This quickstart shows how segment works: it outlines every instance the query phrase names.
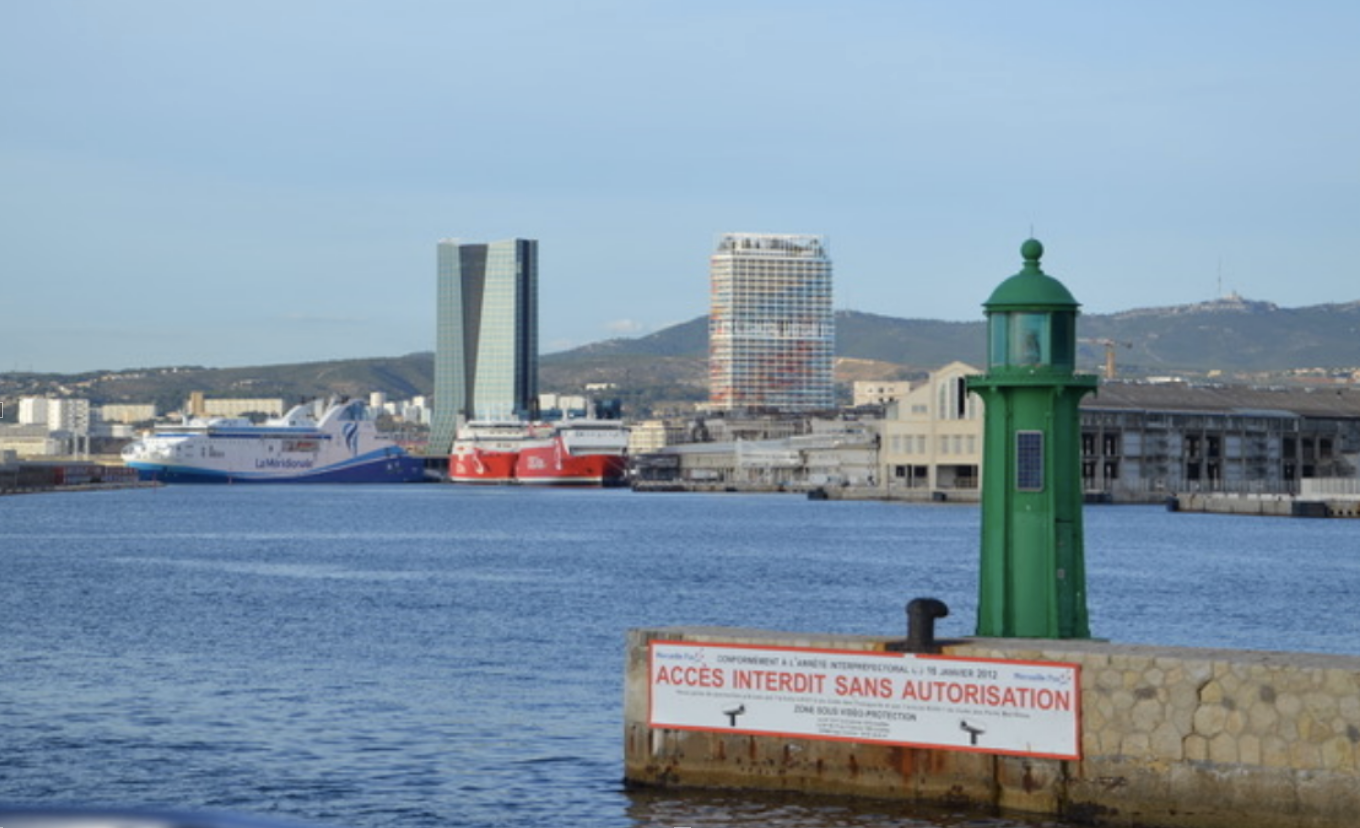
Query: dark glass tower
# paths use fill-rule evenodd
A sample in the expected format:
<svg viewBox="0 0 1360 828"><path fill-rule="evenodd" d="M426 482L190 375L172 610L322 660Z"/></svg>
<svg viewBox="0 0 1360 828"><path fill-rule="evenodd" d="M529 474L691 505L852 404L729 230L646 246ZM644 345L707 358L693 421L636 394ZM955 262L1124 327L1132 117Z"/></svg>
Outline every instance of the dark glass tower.
<svg viewBox="0 0 1360 828"><path fill-rule="evenodd" d="M537 400L537 241L514 239L484 244L464 244L452 239L438 243L437 334L435 361L434 413L429 452L438 454L450 451L459 426L469 420L520 419L531 416Z"/></svg>

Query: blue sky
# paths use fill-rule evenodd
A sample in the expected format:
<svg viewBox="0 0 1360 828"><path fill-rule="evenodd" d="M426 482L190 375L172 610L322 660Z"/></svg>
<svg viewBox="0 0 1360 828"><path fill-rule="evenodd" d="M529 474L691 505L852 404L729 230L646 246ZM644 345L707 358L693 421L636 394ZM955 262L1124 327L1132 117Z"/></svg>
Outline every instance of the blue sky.
<svg viewBox="0 0 1360 828"><path fill-rule="evenodd" d="M0 370L71 371L185 364L232 366L400 354L433 348L435 245L440 238L540 240L540 337L545 353L616 336L639 336L708 312L708 254L722 231L825 234L833 258L837 307L907 318L978 319L990 289L1020 267L1019 244L1033 231L1047 246L1045 264L1093 314L1207 300L1229 290L1289 307L1360 300L1360 5L1353 2L987 2L739 0L529 2L49 1L0 5Z"/></svg>

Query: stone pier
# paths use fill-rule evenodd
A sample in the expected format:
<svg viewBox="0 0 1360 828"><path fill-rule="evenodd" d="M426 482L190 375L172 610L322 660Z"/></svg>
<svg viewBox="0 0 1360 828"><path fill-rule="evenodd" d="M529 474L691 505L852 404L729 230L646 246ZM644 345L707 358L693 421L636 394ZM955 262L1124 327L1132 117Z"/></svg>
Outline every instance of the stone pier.
<svg viewBox="0 0 1360 828"><path fill-rule="evenodd" d="M882 652L892 647L892 639L717 628L670 627L629 632L625 695L625 774L628 784L643 786L778 790L896 799L974 809L1051 815L1096 825L1195 828L1351 828L1360 809L1360 658L1278 652L1213 650L1126 645L1087 640L964 639L941 643L944 657L1073 665L1079 670L1079 759L1058 759L884 743L657 727L651 725L649 641L664 641L847 652Z"/></svg>

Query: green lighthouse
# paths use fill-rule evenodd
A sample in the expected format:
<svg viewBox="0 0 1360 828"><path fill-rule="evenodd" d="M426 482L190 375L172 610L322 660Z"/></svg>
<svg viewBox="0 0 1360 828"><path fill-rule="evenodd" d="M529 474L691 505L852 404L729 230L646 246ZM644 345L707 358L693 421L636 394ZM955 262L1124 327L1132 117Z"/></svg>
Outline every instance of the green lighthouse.
<svg viewBox="0 0 1360 828"><path fill-rule="evenodd" d="M988 322L988 369L986 375L970 377L966 386L985 402L981 551L977 635L989 637L1089 638L1083 545L1079 402L1097 387L1096 376L1075 374L1076 319L1079 305L1062 283L1043 272L1039 265L1044 246L1033 238L1022 244L1023 270L999 284L984 306Z"/></svg>

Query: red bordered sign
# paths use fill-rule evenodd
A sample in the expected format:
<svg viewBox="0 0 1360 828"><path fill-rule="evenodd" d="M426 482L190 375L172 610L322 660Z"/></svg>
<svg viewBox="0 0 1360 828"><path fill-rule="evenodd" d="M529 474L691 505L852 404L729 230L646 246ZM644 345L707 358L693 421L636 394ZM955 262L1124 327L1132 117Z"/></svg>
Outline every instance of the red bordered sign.
<svg viewBox="0 0 1360 828"><path fill-rule="evenodd" d="M980 659L897 653L653 640L649 646L649 720L651 727L906 745L931 748L1075 760L1080 758L1080 697L1079 664Z"/></svg>

